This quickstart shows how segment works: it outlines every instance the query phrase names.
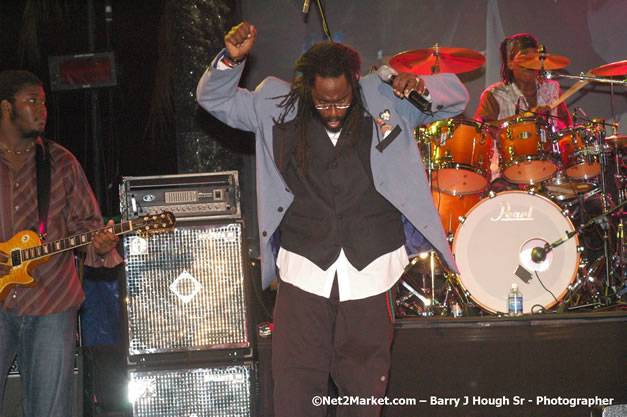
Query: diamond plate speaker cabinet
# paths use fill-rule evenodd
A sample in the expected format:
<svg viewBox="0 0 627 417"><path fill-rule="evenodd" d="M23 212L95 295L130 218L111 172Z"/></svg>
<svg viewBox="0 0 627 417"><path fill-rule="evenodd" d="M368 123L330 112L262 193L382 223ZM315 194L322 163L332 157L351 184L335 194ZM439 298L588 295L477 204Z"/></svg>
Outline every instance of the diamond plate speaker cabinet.
<svg viewBox="0 0 627 417"><path fill-rule="evenodd" d="M225 358L238 359L252 356L252 347L249 338L251 331L248 309L248 275L245 244L244 220L223 221L196 220L187 222L179 221L173 231L145 236L129 235L124 238L124 250L126 277L124 323L126 330L129 364L138 364L146 361L187 362L191 359L216 360Z"/></svg>
<svg viewBox="0 0 627 417"><path fill-rule="evenodd" d="M246 361L219 366L178 369L129 369L129 399L132 405L133 417L177 417L181 416L212 417L224 416L235 417L255 417L254 388L256 384L255 371L252 362Z"/></svg>

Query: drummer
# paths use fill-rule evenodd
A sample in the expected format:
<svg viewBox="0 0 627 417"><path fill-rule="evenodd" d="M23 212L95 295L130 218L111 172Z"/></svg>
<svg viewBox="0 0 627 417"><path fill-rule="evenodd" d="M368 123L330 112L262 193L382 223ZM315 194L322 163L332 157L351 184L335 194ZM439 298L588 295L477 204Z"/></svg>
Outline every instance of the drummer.
<svg viewBox="0 0 627 417"><path fill-rule="evenodd" d="M489 86L482 94L479 106L473 119L488 122L495 127L518 117L533 117L539 114L551 115L548 119L558 130L573 124L566 106L563 102L553 110L548 106L558 99L561 94L559 84L552 80L540 79L538 70L524 68L515 62L516 57L538 52L538 41L532 34L522 33L505 38L500 45L501 65L501 75L502 81ZM500 180L494 184L494 180L500 177L499 168L499 153L496 145L497 141L493 141L493 154L491 162L492 179L493 183L491 187L492 191L500 191L504 188L511 189L511 185Z"/></svg>

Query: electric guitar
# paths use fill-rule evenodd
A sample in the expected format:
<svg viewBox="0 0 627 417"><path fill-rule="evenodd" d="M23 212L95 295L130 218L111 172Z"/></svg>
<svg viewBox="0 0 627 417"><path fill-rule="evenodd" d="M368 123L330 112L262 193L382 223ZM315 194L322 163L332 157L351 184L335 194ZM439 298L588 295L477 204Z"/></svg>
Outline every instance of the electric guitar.
<svg viewBox="0 0 627 417"><path fill-rule="evenodd" d="M18 285L30 287L38 285L31 276L33 269L37 266L46 262L53 255L92 243L95 234L105 230L118 235L134 232L142 234L149 234L173 229L175 224L175 216L170 212L164 212L117 224L100 229L68 237L58 240L42 244L37 234L29 230L20 232L4 243L0 243L0 249L9 255L8 261L2 264L12 266L9 274L0 277L0 299L1 301L11 288Z"/></svg>

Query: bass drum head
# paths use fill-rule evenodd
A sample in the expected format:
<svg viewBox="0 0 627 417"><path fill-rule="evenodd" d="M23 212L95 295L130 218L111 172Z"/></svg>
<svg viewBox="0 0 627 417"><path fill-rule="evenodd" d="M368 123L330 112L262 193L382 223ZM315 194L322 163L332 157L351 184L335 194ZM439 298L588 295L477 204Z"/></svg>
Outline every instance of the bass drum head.
<svg viewBox="0 0 627 417"><path fill-rule="evenodd" d="M458 227L453 243L453 251L460 273L459 279L462 286L479 306L492 312L507 312L507 297L513 283L517 283L523 297L523 313L530 313L533 307L538 305L547 309L553 306L566 294L569 284L574 281L579 263L578 241L576 236L554 248L540 264L531 259L531 249L556 242L574 229L570 219L562 214L561 209L547 198L520 191L507 191L479 202L468 213L464 222Z"/></svg>

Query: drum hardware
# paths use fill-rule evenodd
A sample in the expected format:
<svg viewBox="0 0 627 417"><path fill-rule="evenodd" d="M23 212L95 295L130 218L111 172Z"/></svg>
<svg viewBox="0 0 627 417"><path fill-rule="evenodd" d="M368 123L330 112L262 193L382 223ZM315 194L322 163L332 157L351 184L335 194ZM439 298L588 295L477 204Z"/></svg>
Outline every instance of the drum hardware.
<svg viewBox="0 0 627 417"><path fill-rule="evenodd" d="M433 303L434 296L433 295L435 288L432 284L431 288L427 281L427 276L431 275L429 267L424 264L430 256L430 252L424 252L412 258L403 273L399 282L399 295L396 302L401 310L401 316L411 315L428 316L434 316L434 309L438 306ZM415 275L419 274L420 285Z"/></svg>
<svg viewBox="0 0 627 417"><path fill-rule="evenodd" d="M621 80L614 79L610 78L601 78L597 76L592 76L584 74L576 75L570 75L562 73L557 73L545 70L543 73L544 77L548 79L557 78L562 78L571 79L584 82L596 82L623 85L627 85L627 79ZM594 74L595 70L589 71Z"/></svg>
<svg viewBox="0 0 627 417"><path fill-rule="evenodd" d="M402 307L420 316L433 316L433 311L430 299L421 293L419 289L413 287L406 281L406 277L403 277L400 282L402 286L407 292L400 294L396 301L397 306ZM409 315L406 312L405 315Z"/></svg>
<svg viewBox="0 0 627 417"><path fill-rule="evenodd" d="M568 233L563 237L551 244L546 244L542 247L536 247L532 249L531 256L532 261L539 264L543 262L551 251L556 247L564 243L568 240L577 235L584 229L589 226L595 224L599 224L603 231L604 254L602 259L606 260L610 259L609 254L608 239L609 241L609 222L607 218L609 215L621 208L627 203L627 201L623 201L623 202L611 209L604 212L588 221L573 231ZM610 275L611 275L610 266L610 262L604 261L606 275L605 288L611 288Z"/></svg>

